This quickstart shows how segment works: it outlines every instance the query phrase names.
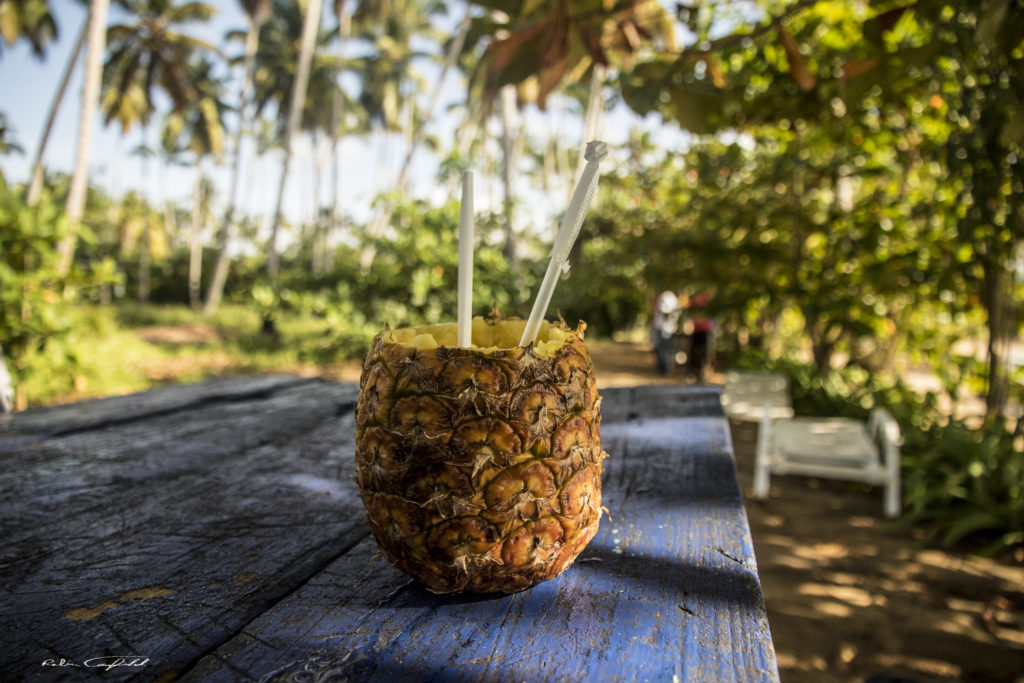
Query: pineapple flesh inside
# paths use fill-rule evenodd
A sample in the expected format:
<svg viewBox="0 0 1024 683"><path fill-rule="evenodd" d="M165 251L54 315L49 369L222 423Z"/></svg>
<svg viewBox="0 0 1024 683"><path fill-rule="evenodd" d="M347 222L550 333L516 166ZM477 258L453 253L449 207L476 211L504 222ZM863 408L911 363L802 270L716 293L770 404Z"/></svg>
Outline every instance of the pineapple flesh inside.
<svg viewBox="0 0 1024 683"><path fill-rule="evenodd" d="M472 327L473 347L457 348L455 323L386 330L374 339L363 365L356 419L356 459L359 488L372 531L386 559L436 592L516 592L558 575L570 565L597 532L601 511L602 449L600 439L600 403L592 363L584 343L584 322L573 331L563 324L544 323L535 343L525 348L517 346L526 321L515 319L493 321L475 318Z"/></svg>

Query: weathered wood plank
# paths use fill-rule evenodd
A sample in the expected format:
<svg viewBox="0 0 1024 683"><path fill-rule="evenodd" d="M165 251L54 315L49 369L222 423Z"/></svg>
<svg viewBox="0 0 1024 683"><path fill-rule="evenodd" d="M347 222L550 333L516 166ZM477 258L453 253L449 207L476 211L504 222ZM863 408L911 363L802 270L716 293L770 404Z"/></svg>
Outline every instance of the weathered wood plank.
<svg viewBox="0 0 1024 683"><path fill-rule="evenodd" d="M601 411L602 423L623 422L631 418L634 387L617 387L600 390L600 395L602 396Z"/></svg>
<svg viewBox="0 0 1024 683"><path fill-rule="evenodd" d="M86 679L93 671L40 667L45 658L82 664L88 657L131 654L149 658L145 666L121 671L143 681L188 670L190 680L281 679L330 670L357 680L506 680L510 679L743 680L777 678L746 522L735 481L724 419L623 420L644 405L674 406L680 414L714 414L706 391L676 390L652 399L644 389L605 392L603 436L611 457L606 470L605 500L613 515L577 565L557 579L520 594L503 598L433 597L381 560L370 562L375 550L351 481L354 388L314 383L257 393L242 401L200 399L138 419L86 421L70 432L46 427L39 439L0 435L9 467L0 473L0 588L11 598L0 607L0 625L9 633L0 663L0 679Z"/></svg>
<svg viewBox="0 0 1024 683"><path fill-rule="evenodd" d="M93 428L22 443L3 454L5 466L0 473L0 587L5 595L0 611L5 646L0 661L0 680L54 679L56 669L40 666L48 658L80 664L91 657L131 654L149 658L147 666L130 671L143 680L183 671L368 534L352 475L355 386L304 381L289 387L276 381L231 394L232 401L214 400L225 388L221 385L189 392L189 401L162 401L179 407L141 420L91 423ZM61 677L90 677L95 671L72 666L59 671ZM84 414L101 416L104 411L86 410Z"/></svg>
<svg viewBox="0 0 1024 683"><path fill-rule="evenodd" d="M372 539L360 543L197 665L185 681L298 680L333 674L340 680L420 681L589 680L684 680L688 681L777 680L778 675L746 521L734 472L727 424L721 416L608 422L601 430L609 458L603 492L612 516L578 562L562 576L517 595L502 597L434 596L375 556ZM697 392L695 410L705 410L706 392Z"/></svg>
<svg viewBox="0 0 1024 683"><path fill-rule="evenodd" d="M721 387L712 386L657 385L635 387L629 414L629 419L640 418L676 417L693 416L722 416L722 409L720 401Z"/></svg>
<svg viewBox="0 0 1024 683"><path fill-rule="evenodd" d="M15 443L11 436L37 436L56 435L105 426L109 426L197 406L210 402L237 400L267 396L277 391L319 381L315 379L288 375L263 375L222 378L199 383L164 387L140 393L57 406L33 409L19 413L0 415L0 453L4 452L4 441L10 446Z"/></svg>

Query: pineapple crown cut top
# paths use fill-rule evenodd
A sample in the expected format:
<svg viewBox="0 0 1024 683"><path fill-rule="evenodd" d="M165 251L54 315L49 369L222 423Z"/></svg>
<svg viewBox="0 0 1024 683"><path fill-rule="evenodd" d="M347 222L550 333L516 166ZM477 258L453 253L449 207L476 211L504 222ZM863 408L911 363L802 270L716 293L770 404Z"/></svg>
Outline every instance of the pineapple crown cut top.
<svg viewBox="0 0 1024 683"><path fill-rule="evenodd" d="M482 317L474 317L472 321L471 350L486 354L517 348L527 321L519 318L486 319ZM457 324L452 322L432 325L425 325L391 330L386 328L381 335L384 341L419 349L430 349L442 347L457 348ZM580 321L575 331L570 329L563 319L557 323L543 322L536 341L532 346L535 354L542 357L554 355L575 337L582 338L587 323Z"/></svg>

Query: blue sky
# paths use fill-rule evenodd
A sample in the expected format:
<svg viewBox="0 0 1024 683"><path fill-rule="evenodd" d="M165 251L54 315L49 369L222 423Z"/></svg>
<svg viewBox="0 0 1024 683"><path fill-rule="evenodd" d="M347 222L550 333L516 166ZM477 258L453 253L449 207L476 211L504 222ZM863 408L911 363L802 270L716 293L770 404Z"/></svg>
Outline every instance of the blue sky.
<svg viewBox="0 0 1024 683"><path fill-rule="evenodd" d="M45 60L39 61L23 43L4 50L0 63L0 111L4 111L25 154L5 156L0 163L8 182L26 181L48 107L86 14L84 7L71 0L52 0L61 37L48 48ZM94 145L91 180L117 195L130 188L144 189L150 198L175 200L186 206L194 177L190 167L168 167L160 163L145 164L132 151L143 141L138 127L123 137L117 124L104 128L100 120ZM346 138L341 145L341 179L339 184L343 211L362 221L370 215L372 199L393 182L406 150L404 143L395 136L374 135L366 139ZM242 147L248 160L240 200L247 214L270 216L280 172L280 156L275 151L255 161L251 147ZM44 158L48 169L69 171L73 163L82 79L81 66L77 67ZM314 212L312 148L304 138L296 148L286 194L285 213L293 222L309 218ZM241 51L240 45L225 45L225 32L246 27L238 2L212 1L219 12L209 24L194 26L187 31L222 48L231 55ZM532 108L525 113L528 131L542 137L555 130L570 144L580 144L582 121L555 106L545 115ZM446 114L449 106L464 101L464 85L460 74L450 73L429 132L441 139L441 149L449 149L459 114ZM415 156L411 185L418 196L441 202L447 193L434 180L439 159L424 150ZM519 188L529 209L525 222L546 224L565 207L549 207L523 177ZM640 123L620 107L604 116L600 136L614 144L626 139L629 127ZM496 179L486 177L485 168L477 168L476 210L494 209L502 196ZM641 126L657 130L666 144L679 145L684 138L676 131L662 127L656 117L649 117ZM218 201L224 203L228 181L227 159L212 173L219 189ZM419 65L429 84L437 77L439 68L424 61ZM461 4L453 7L448 19L454 25L463 12ZM111 8L110 24L123 20L124 15L115 7ZM152 145L159 132L154 124L148 134ZM325 203L328 191L326 174L322 190Z"/></svg>

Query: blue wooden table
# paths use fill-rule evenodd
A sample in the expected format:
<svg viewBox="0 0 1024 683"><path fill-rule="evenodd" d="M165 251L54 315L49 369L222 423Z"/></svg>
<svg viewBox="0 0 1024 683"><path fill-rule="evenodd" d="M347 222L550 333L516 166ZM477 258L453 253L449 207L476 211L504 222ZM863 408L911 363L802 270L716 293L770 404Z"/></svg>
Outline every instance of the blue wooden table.
<svg viewBox="0 0 1024 683"><path fill-rule="evenodd" d="M735 473L728 428L715 389L676 387L603 390L604 502L610 512L595 539L570 569L556 579L511 596L433 595L377 557L352 476L356 386L290 377L230 378L0 417L0 587L5 595L0 607L0 680L121 680L258 681L296 680L465 681L773 681L779 679L749 532Z"/></svg>

